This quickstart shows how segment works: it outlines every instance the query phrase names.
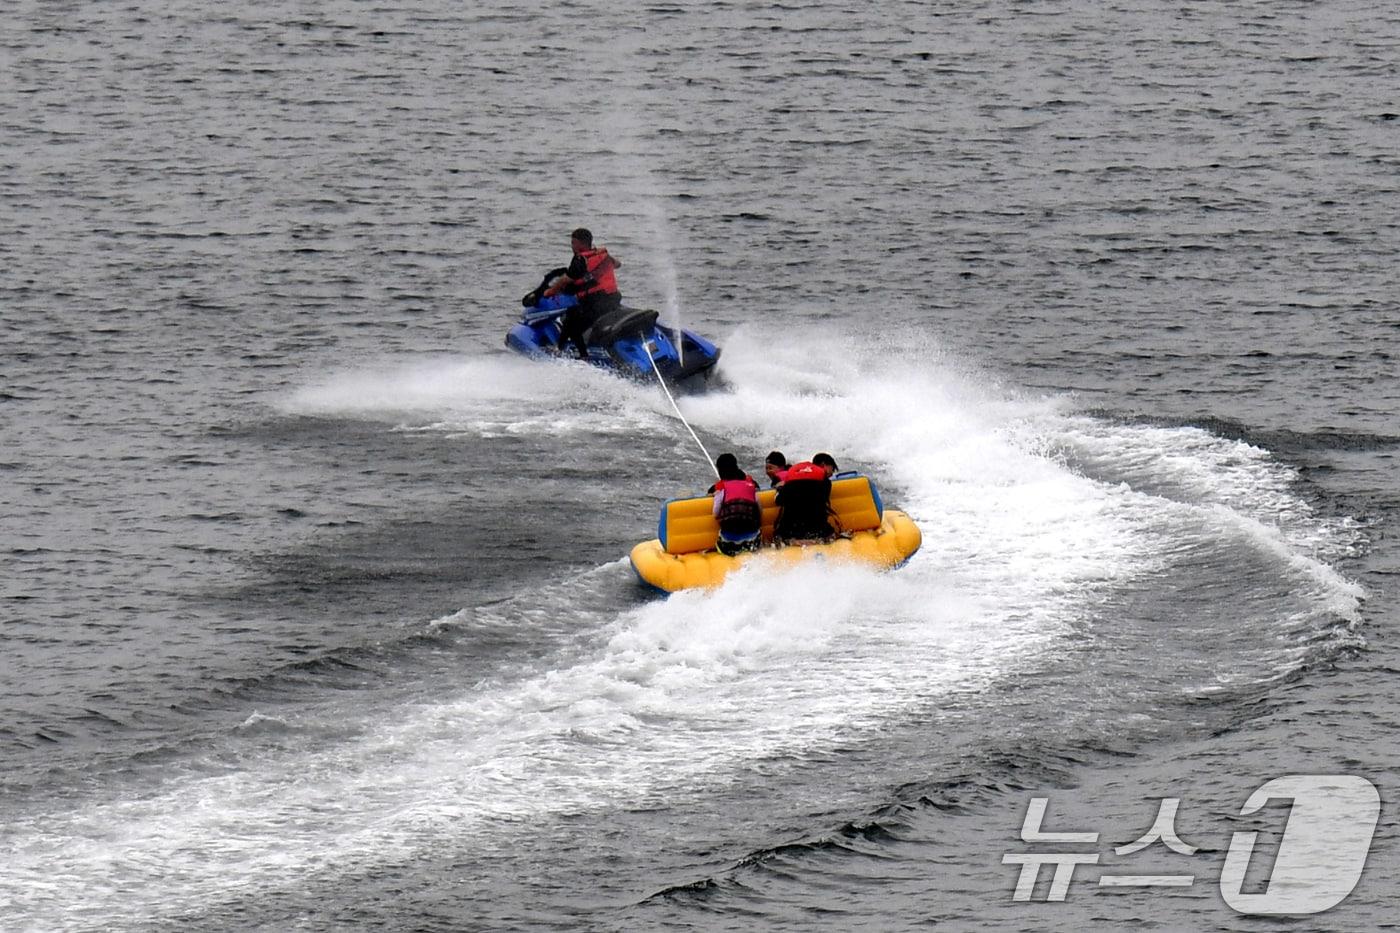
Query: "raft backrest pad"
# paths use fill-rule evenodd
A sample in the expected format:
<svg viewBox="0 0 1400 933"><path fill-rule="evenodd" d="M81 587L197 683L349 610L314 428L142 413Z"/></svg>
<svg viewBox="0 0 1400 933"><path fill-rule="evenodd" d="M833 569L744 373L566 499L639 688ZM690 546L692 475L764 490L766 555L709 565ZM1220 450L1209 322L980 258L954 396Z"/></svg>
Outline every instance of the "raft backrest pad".
<svg viewBox="0 0 1400 933"><path fill-rule="evenodd" d="M713 549L718 532L718 524L712 513L713 495L669 500L662 507L657 537L666 553L673 554L689 553ZM868 477L858 474L839 474L832 479L831 507L840 530L850 532L879 528L883 515L883 506L874 483ZM758 497L762 513L762 536L765 541L771 540L778 512L775 490L761 490Z"/></svg>

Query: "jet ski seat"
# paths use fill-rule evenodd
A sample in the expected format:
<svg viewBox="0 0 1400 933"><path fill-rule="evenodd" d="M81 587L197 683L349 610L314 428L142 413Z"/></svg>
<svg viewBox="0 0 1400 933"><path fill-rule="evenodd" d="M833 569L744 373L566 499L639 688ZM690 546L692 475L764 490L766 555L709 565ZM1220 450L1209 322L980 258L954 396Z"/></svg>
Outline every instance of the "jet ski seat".
<svg viewBox="0 0 1400 933"><path fill-rule="evenodd" d="M622 338L647 334L655 325L659 316L657 311L621 307L602 314L584 333L585 340L589 345L608 346Z"/></svg>

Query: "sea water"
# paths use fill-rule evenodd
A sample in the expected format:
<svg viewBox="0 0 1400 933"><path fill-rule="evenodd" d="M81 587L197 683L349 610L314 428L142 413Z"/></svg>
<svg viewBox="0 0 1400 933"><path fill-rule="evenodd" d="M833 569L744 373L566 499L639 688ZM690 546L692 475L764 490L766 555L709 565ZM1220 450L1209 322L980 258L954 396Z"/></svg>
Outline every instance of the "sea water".
<svg viewBox="0 0 1400 933"><path fill-rule="evenodd" d="M1235 911L1221 877L1237 831L1251 829L1276 853L1287 819L1279 806L1241 816L1252 792L1287 774L1351 774L1377 785L1383 806L1365 872L1337 907L1294 921L1299 929L1372 930L1393 915L1397 401L1395 16L1357 5L839 4L460 7L453 5L23 5L0 13L5 137L0 180L0 477L4 655L0 683L0 928L29 930L1078 929L1090 923L1217 931L1274 922ZM501 346L521 294L567 257L568 231L584 224L620 258L628 303L670 310L724 347L720 390L678 401L705 446L757 472L768 450L831 453L919 523L924 547L896 574L816 566L739 573L720 590L649 597L624 560L667 498L702 491L712 471L662 392L576 363L532 364ZM1046 800L1044 831L1096 834L1061 901L1045 868L1030 897L1016 895L1024 833L1034 799ZM1168 798L1184 846L1118 854L1148 832ZM1106 886L1113 874L1190 877L1190 885Z"/></svg>

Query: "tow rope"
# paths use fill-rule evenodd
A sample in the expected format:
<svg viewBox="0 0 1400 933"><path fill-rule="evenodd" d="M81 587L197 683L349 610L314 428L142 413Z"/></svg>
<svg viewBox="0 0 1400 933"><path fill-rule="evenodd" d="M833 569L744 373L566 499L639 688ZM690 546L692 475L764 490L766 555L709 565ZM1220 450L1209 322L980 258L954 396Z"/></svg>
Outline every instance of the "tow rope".
<svg viewBox="0 0 1400 933"><path fill-rule="evenodd" d="M678 418L685 426L703 453L707 462L715 472L716 477L719 478L719 473L714 461L694 430L681 412L658 367L652 354L650 341L644 339L642 343L652 367L662 388L671 404Z"/></svg>

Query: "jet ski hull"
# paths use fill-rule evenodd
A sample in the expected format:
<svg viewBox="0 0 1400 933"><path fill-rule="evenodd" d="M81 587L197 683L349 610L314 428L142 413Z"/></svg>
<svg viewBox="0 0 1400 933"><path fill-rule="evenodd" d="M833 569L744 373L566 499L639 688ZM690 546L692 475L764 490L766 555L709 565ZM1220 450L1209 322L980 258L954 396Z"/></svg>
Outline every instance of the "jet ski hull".
<svg viewBox="0 0 1400 933"><path fill-rule="evenodd" d="M658 323L656 312L623 307L603 315L585 333L588 353L587 362L621 376L649 382L655 380L658 370L668 385L692 390L705 388L712 381L721 352L719 347L692 331L664 326ZM576 358L572 344L559 351L560 319L574 299L562 297L541 300L536 306L526 308L520 321L509 329L505 341L507 348L533 359Z"/></svg>

